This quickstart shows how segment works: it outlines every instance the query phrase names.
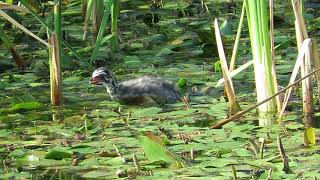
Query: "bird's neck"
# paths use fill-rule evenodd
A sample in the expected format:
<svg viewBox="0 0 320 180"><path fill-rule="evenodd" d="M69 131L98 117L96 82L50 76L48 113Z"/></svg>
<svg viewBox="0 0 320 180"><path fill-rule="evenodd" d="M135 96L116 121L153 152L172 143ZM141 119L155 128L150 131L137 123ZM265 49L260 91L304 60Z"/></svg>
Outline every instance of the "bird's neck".
<svg viewBox="0 0 320 180"><path fill-rule="evenodd" d="M107 87L107 91L110 97L114 100L115 99L116 89L112 87Z"/></svg>
<svg viewBox="0 0 320 180"><path fill-rule="evenodd" d="M109 95L113 100L115 99L115 95L117 94L119 86L118 85L116 81L115 80L110 84L103 83L103 84L106 88Z"/></svg>
<svg viewBox="0 0 320 180"><path fill-rule="evenodd" d="M104 76L103 79L103 86L105 86L109 95L114 101L115 97L116 93L117 95L118 88L119 86L115 77L115 76L112 75L111 78L113 79L108 78Z"/></svg>

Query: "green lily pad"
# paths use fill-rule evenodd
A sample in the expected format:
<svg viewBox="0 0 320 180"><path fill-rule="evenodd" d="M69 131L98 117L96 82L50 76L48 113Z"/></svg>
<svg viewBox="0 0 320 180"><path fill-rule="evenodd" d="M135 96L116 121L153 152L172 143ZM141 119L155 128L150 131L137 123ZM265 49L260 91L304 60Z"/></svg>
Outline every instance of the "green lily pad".
<svg viewBox="0 0 320 180"><path fill-rule="evenodd" d="M140 142L148 159L154 162L164 162L169 164L174 167L179 168L185 167L186 165L185 163L179 156L167 149L160 138L156 136L149 132L148 133L147 131L146 136L140 136L139 139Z"/></svg>
<svg viewBox="0 0 320 180"><path fill-rule="evenodd" d="M138 117L142 117L149 116L157 114L162 111L162 108L154 107L148 107L150 108L145 108L137 110L132 113L132 116Z"/></svg>
<svg viewBox="0 0 320 180"><path fill-rule="evenodd" d="M47 155L46 153L45 159L48 159L61 160L65 158L71 158L71 153L66 151L63 151L54 150L50 151Z"/></svg>
<svg viewBox="0 0 320 180"><path fill-rule="evenodd" d="M110 175L110 172L102 171L91 171L86 173L82 176L85 178L95 179L101 177L101 178L106 177Z"/></svg>
<svg viewBox="0 0 320 180"><path fill-rule="evenodd" d="M11 132L9 130L5 129L1 129L0 132L0 138L7 137L11 135Z"/></svg>
<svg viewBox="0 0 320 180"><path fill-rule="evenodd" d="M42 108L45 106L41 103L37 102L23 102L25 103L21 103L17 104L10 108L10 111L16 112L19 111L28 111Z"/></svg>
<svg viewBox="0 0 320 180"><path fill-rule="evenodd" d="M141 61L139 57L137 56L127 56L124 58L124 62L127 67L135 68L140 67L141 63Z"/></svg>

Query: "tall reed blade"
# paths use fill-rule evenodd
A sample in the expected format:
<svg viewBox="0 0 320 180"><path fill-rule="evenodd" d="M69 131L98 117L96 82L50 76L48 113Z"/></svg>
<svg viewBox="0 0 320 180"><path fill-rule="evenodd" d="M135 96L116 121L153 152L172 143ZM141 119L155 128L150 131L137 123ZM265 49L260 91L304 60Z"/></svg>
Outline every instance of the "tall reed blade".
<svg viewBox="0 0 320 180"><path fill-rule="evenodd" d="M93 1L92 2L92 13L91 17L92 21L92 28L93 38L95 42L98 35L101 23L104 10L104 6L103 2L105 1L101 0L95 0Z"/></svg>
<svg viewBox="0 0 320 180"><path fill-rule="evenodd" d="M308 36L307 29L305 24L303 15L301 5L299 0L291 0L294 12L295 18L295 26L297 42L298 50L300 51L304 40L305 40L309 38ZM302 82L302 89L303 107L303 111L307 122L312 121L312 115L314 110L313 103L313 98L312 85L311 78L308 78L303 81ZM309 49L305 54L304 59L301 63L301 76L305 76L307 74L311 71L311 61L310 63L311 53Z"/></svg>
<svg viewBox="0 0 320 180"><path fill-rule="evenodd" d="M225 89L227 93L228 98L230 105L230 113L233 114L238 113L236 112L240 111L240 107L236 99L236 98L231 77L229 73L226 57L224 51L221 37L219 28L218 21L219 20L215 19L214 24L215 34L218 50L220 60L222 68L223 76L225 83Z"/></svg>
<svg viewBox="0 0 320 180"><path fill-rule="evenodd" d="M47 28L50 33L52 33L54 31L52 27L47 24L38 14L33 11L31 7L29 7L28 2L27 0L20 0L21 4L25 6L33 16L35 18L43 25ZM93 69L92 65L86 60L70 46L69 43L68 43L62 39L61 42L68 50L72 52L72 54L85 64L89 69ZM37 38L38 40L41 39L37 37L37 36L33 38ZM47 45L47 43L45 42L41 42L43 43ZM19 28L21 29L20 26Z"/></svg>
<svg viewBox="0 0 320 180"><path fill-rule="evenodd" d="M257 101L260 102L267 98L273 94L275 94L275 80L272 75L272 64L270 46L270 37L268 25L267 0L256 0L254 1L250 0L246 0L246 10L248 22L251 44L252 51L254 62L255 79L257 96ZM277 111L277 107L275 99L273 99L265 103L258 107L259 115L259 125L265 125L272 124L275 115Z"/></svg>
<svg viewBox="0 0 320 180"><path fill-rule="evenodd" d="M59 62L62 58L62 53L63 53L61 44L62 38L62 29L61 24L62 26L62 21L61 8L62 4L61 0L56 0L54 6L53 5L54 19L54 30L55 34L57 37L57 45L56 43L58 50L58 54L56 55L60 56L58 58Z"/></svg>
<svg viewBox="0 0 320 180"><path fill-rule="evenodd" d="M88 29L88 25L92 12L92 8L93 0L88 0L86 7L86 13L85 13L86 15L84 21L83 32L84 30L83 36L83 40L86 40L87 38Z"/></svg>
<svg viewBox="0 0 320 180"><path fill-rule="evenodd" d="M92 54L91 59L90 61L93 62L96 60L98 54L102 41L105 30L108 23L109 17L111 10L112 5L114 2L114 0L107 0L105 5L105 9L102 21L100 27L96 42L94 50Z"/></svg>
<svg viewBox="0 0 320 180"><path fill-rule="evenodd" d="M87 17L86 16L86 14L87 8L88 0L82 0L82 13L81 13L83 18Z"/></svg>
<svg viewBox="0 0 320 180"><path fill-rule="evenodd" d="M111 10L111 17L112 23L111 34L112 32L111 46L113 51L118 51L119 49L119 43L118 26L118 19L120 12L120 0L115 0Z"/></svg>
<svg viewBox="0 0 320 180"><path fill-rule="evenodd" d="M61 106L62 104L61 80L61 73L60 58L59 53L60 55L58 44L58 38L56 34L54 33L53 32L49 40L50 46L51 44L50 51L50 77L51 97L51 104L55 106Z"/></svg>
<svg viewBox="0 0 320 180"><path fill-rule="evenodd" d="M274 5L274 0L269 0L269 6L270 24L270 49L271 53L272 69L272 73L274 89L277 90L279 89L277 80L277 76L275 66L275 56L274 39L274 11L273 13ZM277 111L278 113L280 112L282 107L281 106L282 101L280 96L276 96Z"/></svg>
<svg viewBox="0 0 320 180"><path fill-rule="evenodd" d="M25 63L21 56L20 56L16 50L16 49L6 33L4 31L0 25L0 38L4 44L7 49L11 52L12 57L16 64L19 69L24 69L25 67Z"/></svg>

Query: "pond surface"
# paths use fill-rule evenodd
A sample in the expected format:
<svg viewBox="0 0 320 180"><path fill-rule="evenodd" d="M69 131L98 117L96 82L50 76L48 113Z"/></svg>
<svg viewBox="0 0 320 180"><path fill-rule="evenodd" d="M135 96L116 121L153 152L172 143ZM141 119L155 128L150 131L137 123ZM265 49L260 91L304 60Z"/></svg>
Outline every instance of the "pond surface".
<svg viewBox="0 0 320 180"><path fill-rule="evenodd" d="M47 60L46 51L41 48L35 49L27 42L21 42L20 49L31 60L32 68L25 72L10 71L0 74L0 158L2 162L0 169L0 178L35 179L111 179L119 177L161 179L177 178L228 179L233 178L233 166L239 179L265 179L272 168L272 178L279 179L309 178L319 177L319 145L304 147L303 135L305 128L300 118L301 110L301 102L298 90L294 95L293 101L290 106L291 112L286 115L282 123L263 127L257 126L258 119L255 110L247 114L239 121L229 123L221 129L209 129L212 124L229 116L228 104L223 96L223 87L214 87L222 76L218 66L214 65L218 59L214 45L201 39L203 30L206 38L210 37L209 29L211 20L202 15L184 18L178 17L175 2L167 2L164 8L158 12L161 16L159 23L150 27L139 20L132 20L137 16L149 12L144 1L123 1L123 11L120 20L120 29L122 37L122 51L116 54L110 53L108 43L102 47L99 62L113 70L119 81L147 75L158 76L176 83L186 82L185 86L180 88L181 94L190 96L190 109L182 102L160 106L126 106L111 100L107 95L106 89L88 84L92 73L86 68L73 69L75 64L64 62L63 85L63 110L50 107L50 95L48 79L48 71L38 64ZM242 110L255 103L253 68L250 67L233 79L236 93ZM67 38L75 48L83 48L84 42L80 41L82 34L82 26L77 22L80 10L80 5L70 6L65 12L65 29L68 34ZM285 85L289 78L296 56L295 47L287 45L279 50L276 58L279 83ZM236 31L238 16L226 13L227 9L220 4L216 6L208 0L209 9L221 16L221 24L224 19L230 19L233 34ZM174 158L168 161L160 158L150 158L144 144L151 146L152 142L142 139L146 137L157 142L153 147L159 148L159 153L165 151ZM242 64L251 58L246 27L240 46L238 64ZM282 138L284 148L289 158L290 173L286 174L282 171L283 165L277 146L277 136ZM276 44L285 43L293 27L284 32L276 30ZM230 55L233 45L233 39L225 38L225 49ZM262 139L266 139L262 159L259 152ZM1 57L10 58L4 47L0 46ZM54 120L57 115L63 116L63 120ZM35 21L30 17L26 17L25 22ZM184 168L174 163L182 162ZM156 138L161 137L161 144ZM241 5L235 7L238 11Z"/></svg>

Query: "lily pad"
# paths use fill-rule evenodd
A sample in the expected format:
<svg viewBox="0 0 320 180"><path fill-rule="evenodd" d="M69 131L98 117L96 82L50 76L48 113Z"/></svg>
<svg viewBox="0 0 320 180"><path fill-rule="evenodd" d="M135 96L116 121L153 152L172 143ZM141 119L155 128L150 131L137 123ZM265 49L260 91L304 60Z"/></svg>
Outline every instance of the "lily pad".
<svg viewBox="0 0 320 180"><path fill-rule="evenodd" d="M45 107L42 103L36 102L25 102L17 104L10 108L10 111L16 112L19 111L27 111L39 109Z"/></svg>
<svg viewBox="0 0 320 180"><path fill-rule="evenodd" d="M46 153L45 159L48 159L61 160L65 158L71 158L71 153L66 151L63 151L54 150L50 151L47 155Z"/></svg>
<svg viewBox="0 0 320 180"><path fill-rule="evenodd" d="M139 57L137 56L127 56L124 58L124 62L127 67L135 68L140 67L141 61Z"/></svg>
<svg viewBox="0 0 320 180"><path fill-rule="evenodd" d="M160 113L162 110L162 108L154 107L148 107L150 108L145 108L137 110L132 113L132 116L137 117L144 117L154 115Z"/></svg>

